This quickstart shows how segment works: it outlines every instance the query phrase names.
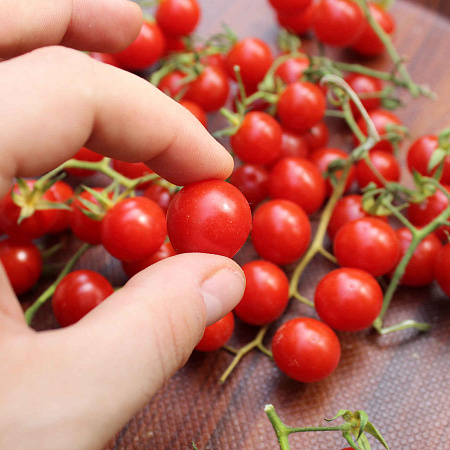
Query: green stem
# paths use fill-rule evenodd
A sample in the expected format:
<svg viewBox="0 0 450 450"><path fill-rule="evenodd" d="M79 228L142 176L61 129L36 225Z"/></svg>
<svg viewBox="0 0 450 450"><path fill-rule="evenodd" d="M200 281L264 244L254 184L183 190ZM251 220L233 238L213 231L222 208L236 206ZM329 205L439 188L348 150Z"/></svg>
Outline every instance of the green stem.
<svg viewBox="0 0 450 450"><path fill-rule="evenodd" d="M68 274L75 264L79 259L92 245L85 243L80 248L70 259L66 264L63 269L60 273L57 278L36 300L25 312L25 318L28 324L30 324L34 316L37 311L53 294L57 286L62 279Z"/></svg>

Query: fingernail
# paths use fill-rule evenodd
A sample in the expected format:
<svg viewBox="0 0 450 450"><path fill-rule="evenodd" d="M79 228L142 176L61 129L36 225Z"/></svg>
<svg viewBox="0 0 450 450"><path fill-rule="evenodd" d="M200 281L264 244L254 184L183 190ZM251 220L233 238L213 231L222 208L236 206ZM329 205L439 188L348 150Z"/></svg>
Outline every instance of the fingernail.
<svg viewBox="0 0 450 450"><path fill-rule="evenodd" d="M207 316L207 326L218 321L222 317L235 307L242 297L244 293L245 285L245 278L243 273L228 268L220 270L205 280L201 285L201 289L205 303Z"/></svg>

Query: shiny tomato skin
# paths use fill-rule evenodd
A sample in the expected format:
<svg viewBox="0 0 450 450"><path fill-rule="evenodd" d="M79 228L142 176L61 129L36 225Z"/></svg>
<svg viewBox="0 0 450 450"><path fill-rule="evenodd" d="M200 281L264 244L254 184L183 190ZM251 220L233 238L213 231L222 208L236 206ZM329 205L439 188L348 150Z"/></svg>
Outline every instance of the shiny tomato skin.
<svg viewBox="0 0 450 450"><path fill-rule="evenodd" d="M236 65L240 67L240 73L245 89L254 90L259 82L263 79L271 65L273 60L272 52L267 43L260 39L255 37L246 37L237 42L227 53L225 63L228 76L236 81L236 75L234 69Z"/></svg>
<svg viewBox="0 0 450 450"><path fill-rule="evenodd" d="M126 274L129 278L153 264L167 258L175 255L176 253L171 243L167 241L162 244L158 250L142 260L132 261L121 261L124 270Z"/></svg>
<svg viewBox="0 0 450 450"><path fill-rule="evenodd" d="M407 165L410 172L412 173L416 171L423 175L429 176L433 176L437 169L437 167L429 171L428 167L431 156L436 148L438 148L439 144L438 137L435 135L425 135L418 138L412 143L407 152ZM444 159L444 165L442 174L440 180L442 184L450 184L450 156L446 156Z"/></svg>
<svg viewBox="0 0 450 450"><path fill-rule="evenodd" d="M381 94L384 86L383 81L377 78L362 74L355 73L351 73L344 78L344 79L360 98L361 102L366 110L366 112L381 108L381 97L374 96L377 94ZM360 112L354 102L350 102L351 109L354 117L358 118L360 116ZM364 96L370 96L367 98Z"/></svg>
<svg viewBox="0 0 450 450"><path fill-rule="evenodd" d="M180 94L182 89L183 89L188 85L184 81L186 74L179 70L175 70L162 77L157 87L163 92L172 98L178 97L176 98L180 99L184 96Z"/></svg>
<svg viewBox="0 0 450 450"><path fill-rule="evenodd" d="M334 239L333 247L338 263L341 267L352 267L364 270L376 277L386 274L392 269L398 260L400 252L400 244L395 232L389 224L380 219L372 217L366 217L346 223L342 226L337 233Z"/></svg>
<svg viewBox="0 0 450 450"><path fill-rule="evenodd" d="M177 253L196 252L217 254L229 257L233 257L246 241L251 228L251 211L248 203L243 194L231 184L221 180L206 180L189 184L180 190L174 197L168 209L167 216L167 224L169 239Z"/></svg>
<svg viewBox="0 0 450 450"><path fill-rule="evenodd" d="M253 208L266 198L268 194L268 187L269 173L263 166L255 164L243 164L234 170L230 178L230 183L239 189L243 194L247 200L251 208Z"/></svg>
<svg viewBox="0 0 450 450"><path fill-rule="evenodd" d="M369 327L380 313L383 303L383 292L376 279L370 274L360 269L352 268L339 268L327 273L317 284L314 299L316 311L321 320L335 330L349 332L360 331Z"/></svg>
<svg viewBox="0 0 450 450"><path fill-rule="evenodd" d="M241 160L247 163L258 164L269 164L278 158L281 150L282 134L282 129L278 122L271 116L265 112L257 111L252 111L246 114L237 132L230 137L230 143L233 151Z"/></svg>
<svg viewBox="0 0 450 450"><path fill-rule="evenodd" d="M325 122L321 121L302 134L311 152L312 151L319 148L326 147L329 141L329 132L328 127Z"/></svg>
<svg viewBox="0 0 450 450"><path fill-rule="evenodd" d="M400 284L414 287L425 286L431 283L434 279L434 264L438 253L443 246L440 240L435 233L431 233L422 240L414 252L406 267L403 275L400 280ZM412 235L410 230L404 226L395 230L401 245L401 252L398 263L406 252L412 240ZM389 277L393 277L394 269L389 273Z"/></svg>
<svg viewBox="0 0 450 450"><path fill-rule="evenodd" d="M18 295L23 294L36 284L41 274L43 264L41 254L37 246L31 242L18 242L11 238L7 238L0 241L0 261L4 268L14 292Z"/></svg>
<svg viewBox="0 0 450 450"><path fill-rule="evenodd" d="M281 11L276 11L276 18L279 25L284 28L290 32L295 34L302 35L306 34L311 28L313 24L316 8L314 3L308 7L304 10L296 13Z"/></svg>
<svg viewBox="0 0 450 450"><path fill-rule="evenodd" d="M147 257L158 250L166 238L167 231L164 211L154 202L148 198L142 197L131 197L120 201L107 211L101 223L100 232L101 241L106 250L113 256L122 261L134 261L143 259Z"/></svg>
<svg viewBox="0 0 450 450"><path fill-rule="evenodd" d="M133 179L139 178L148 175L152 174L153 172L148 166L141 162L134 163L112 159L112 168L121 174L128 178ZM137 185L137 189L144 189L151 185L153 181L149 181Z"/></svg>
<svg viewBox="0 0 450 450"><path fill-rule="evenodd" d="M166 213L171 202L174 194L171 193L167 187L157 184L151 184L142 192L142 196L146 197L150 199L160 206L161 209Z"/></svg>
<svg viewBox="0 0 450 450"><path fill-rule="evenodd" d="M60 326L65 327L74 324L108 297L115 291L108 280L99 273L89 270L76 270L65 276L57 286L52 298L52 305L54 314Z"/></svg>
<svg viewBox="0 0 450 450"><path fill-rule="evenodd" d="M53 196L55 202L59 203L63 203L67 205L73 198L74 192L71 186L67 183L61 180L57 180L49 189ZM47 233L54 234L60 233L64 231L69 228L70 224L71 216L71 209L56 209L55 212L55 220L54 222L47 232Z"/></svg>
<svg viewBox="0 0 450 450"><path fill-rule="evenodd" d="M316 6L316 10L314 18L313 29L316 36L322 43L332 46L341 47L348 46L356 41L363 31L364 25L364 16L360 8L357 3L351 0L319 0Z"/></svg>
<svg viewBox="0 0 450 450"><path fill-rule="evenodd" d="M82 147L72 158L80 161L97 162L103 159L103 155L94 152L84 147ZM94 175L96 172L93 170L77 168L66 168L65 172L77 178L85 178Z"/></svg>
<svg viewBox="0 0 450 450"><path fill-rule="evenodd" d="M309 68L310 62L308 58L303 56L299 56L297 57L291 57L285 60L276 68L275 72L275 76L280 78L283 82L287 84L295 82L300 80L303 75L305 70Z"/></svg>
<svg viewBox="0 0 450 450"><path fill-rule="evenodd" d="M258 254L263 258L279 265L287 265L299 259L306 251L309 245L311 237L311 225L307 215L301 207L290 200L278 199L274 200L270 200L260 205L256 210L253 217L253 225L251 235L252 242Z"/></svg>
<svg viewBox="0 0 450 450"><path fill-rule="evenodd" d="M308 159L293 157L285 157L276 162L270 172L270 176L268 186L269 196L274 199L285 199L293 201L303 208L307 215L311 215L321 207L326 197L326 183L320 171L316 165Z"/></svg>
<svg viewBox="0 0 450 450"><path fill-rule="evenodd" d="M298 132L306 132L312 127L316 125L323 119L326 108L326 102L325 97L321 89L316 85L310 82L304 81L298 81L287 85L280 95L277 105L277 113L280 120L281 124Z"/></svg>
<svg viewBox="0 0 450 450"><path fill-rule="evenodd" d="M379 55L384 52L385 46L366 19L365 21L362 32L358 38L357 41L352 44L352 49L362 55L371 57ZM368 2L370 12L375 20L388 35L392 35L395 30L395 22L391 14L387 10L372 2Z"/></svg>
<svg viewBox="0 0 450 450"><path fill-rule="evenodd" d="M374 167L375 167L383 178L388 182L399 182L401 174L400 164L392 153L380 150L373 150L369 152L369 158ZM383 187L384 183L375 175L371 168L364 159L360 159L356 165L356 178L360 188L365 188L370 182L374 183L378 187Z"/></svg>
<svg viewBox="0 0 450 450"><path fill-rule="evenodd" d="M121 68L132 71L137 70L142 70L156 63L163 55L165 51L165 38L163 32L156 22L143 22L139 35L132 44L125 49L113 55L119 64Z"/></svg>
<svg viewBox="0 0 450 450"><path fill-rule="evenodd" d="M446 195L438 188L435 193L419 203L410 203L407 213L408 217L412 224L418 227L423 227L425 226L440 214L449 206L449 201ZM441 225L435 232L438 237L443 241L447 241L447 233L450 232L450 225ZM450 185L445 185L444 183L443 188L450 192Z"/></svg>
<svg viewBox="0 0 450 450"><path fill-rule="evenodd" d="M279 159L292 156L296 157L307 158L310 152L307 142L306 138L301 134L287 128L282 128L282 139Z"/></svg>
<svg viewBox="0 0 450 450"><path fill-rule="evenodd" d="M182 99L178 102L183 106L197 118L202 124L206 129L208 125L208 120L207 115L204 109L197 103L193 101L185 99Z"/></svg>
<svg viewBox="0 0 450 450"><path fill-rule="evenodd" d="M435 262L434 267L434 271L435 277L439 285L447 297L450 297L450 279L449 275L450 271L450 243L448 243L442 247L437 256Z"/></svg>
<svg viewBox="0 0 450 450"><path fill-rule="evenodd" d="M312 2L312 0L269 0L269 2L275 10L284 11L293 13L304 11Z"/></svg>
<svg viewBox="0 0 450 450"><path fill-rule="evenodd" d="M272 352L275 363L282 372L291 378L303 383L308 383L320 381L332 374L339 364L341 353L340 343L334 331L326 324L313 318L299 317L285 322L276 332L272 341Z"/></svg>
<svg viewBox="0 0 450 450"><path fill-rule="evenodd" d="M206 327L202 338L196 346L195 350L203 352L208 352L216 350L224 346L231 337L235 326L235 322L233 312L230 312L221 319L210 326Z"/></svg>
<svg viewBox="0 0 450 450"><path fill-rule="evenodd" d="M289 299L289 281L283 270L273 263L262 260L255 260L247 263L241 266L246 278L246 285L243 297L235 308L234 313L243 321L251 325L261 326L271 323L280 317L286 309Z"/></svg>
<svg viewBox="0 0 450 450"><path fill-rule="evenodd" d="M164 34L172 38L177 37L186 36L192 33L196 28L201 16L201 10L200 6L196 0L161 0L156 11L155 17L158 24L161 28Z"/></svg>
<svg viewBox="0 0 450 450"><path fill-rule="evenodd" d="M196 79L189 83L187 90L183 98L190 100L196 103L206 112L216 111L225 105L227 99L229 94L229 87L228 78L225 72L220 67L209 65L207 64Z"/></svg>

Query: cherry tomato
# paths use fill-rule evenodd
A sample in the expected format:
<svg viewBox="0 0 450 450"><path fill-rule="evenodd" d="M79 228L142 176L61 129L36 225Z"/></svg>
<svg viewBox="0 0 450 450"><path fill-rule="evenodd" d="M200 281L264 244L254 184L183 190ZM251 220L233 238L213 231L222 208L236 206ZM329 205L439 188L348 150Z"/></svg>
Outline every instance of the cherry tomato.
<svg viewBox="0 0 450 450"><path fill-rule="evenodd" d="M96 60L113 66L116 67L120 67L119 63L116 59L113 54L97 52L90 52L89 55L90 56Z"/></svg>
<svg viewBox="0 0 450 450"><path fill-rule="evenodd" d="M407 163L408 167L411 172L416 171L423 175L432 176L436 172L437 167L429 172L428 167L431 156L436 148L439 146L438 137L434 135L425 135L416 139L409 148L407 152ZM444 165L442 174L440 180L442 184L450 184L450 156L446 156L444 159Z"/></svg>
<svg viewBox="0 0 450 450"><path fill-rule="evenodd" d="M339 364L341 352L340 342L332 329L324 323L312 318L304 317L299 317L285 322L275 333L272 343L272 351L274 360L279 369L288 376L300 382L307 383L320 381L332 374Z"/></svg>
<svg viewBox="0 0 450 450"><path fill-rule="evenodd" d="M225 105L229 92L229 88L228 77L221 67L206 65L196 79L189 83L187 90L183 98L190 100L198 104L204 111L209 112L216 111Z"/></svg>
<svg viewBox="0 0 450 450"><path fill-rule="evenodd" d="M11 238L7 238L0 241L0 259L14 291L18 295L23 294L33 287L40 277L42 270L42 259L41 254L37 246L31 242L18 242Z"/></svg>
<svg viewBox="0 0 450 450"><path fill-rule="evenodd" d="M230 312L221 319L210 326L206 327L202 338L196 346L194 350L205 352L217 350L225 345L231 337L234 330L235 322L233 312Z"/></svg>
<svg viewBox="0 0 450 450"><path fill-rule="evenodd" d="M277 11L276 14L277 21L279 25L289 31L289 32L301 35L306 34L311 28L314 20L315 10L316 12L315 4L313 3L303 11L296 13L281 11Z"/></svg>
<svg viewBox="0 0 450 450"><path fill-rule="evenodd" d="M443 245L436 235L432 233L422 240L416 249L407 265L404 273L400 281L401 284L415 287L429 285L434 279L434 265L436 257ZM401 246L401 253L398 262L404 256L412 240L412 235L410 230L404 226L395 230ZM394 270L388 276L393 277Z"/></svg>
<svg viewBox="0 0 450 450"><path fill-rule="evenodd" d="M363 32L364 24L364 16L360 8L357 3L351 0L319 0L316 7L313 24L313 29L315 34L320 41L328 45L340 47L348 46L356 41Z"/></svg>
<svg viewBox="0 0 450 450"><path fill-rule="evenodd" d="M269 2L274 9L276 10L290 12L301 12L305 10L312 2L312 0L269 0Z"/></svg>
<svg viewBox="0 0 450 450"><path fill-rule="evenodd" d="M450 279L449 275L450 271L450 243L448 243L441 248L435 260L434 268L434 272L436 280L446 296L450 297Z"/></svg>
<svg viewBox="0 0 450 450"><path fill-rule="evenodd" d="M126 70L142 70L156 63L163 55L165 51L165 39L162 31L160 27L157 23L148 21L143 23L139 34L135 41L125 49L117 53L113 54L114 58L118 61L120 67Z"/></svg>
<svg viewBox="0 0 450 450"><path fill-rule="evenodd" d="M105 157L88 149L83 147L71 158L79 161L96 162L101 160ZM79 178L85 178L94 175L96 172L93 170L77 168L66 168L65 171L72 176Z"/></svg>
<svg viewBox="0 0 450 450"><path fill-rule="evenodd" d="M243 297L237 306L235 307L234 312L241 320L251 325L256 325L260 326L271 323L280 317L286 309L289 299L289 281L285 273L276 265L268 261L260 260L256 260L247 263L242 266L246 279L246 285Z"/></svg>
<svg viewBox="0 0 450 450"><path fill-rule="evenodd" d="M345 223L361 218L371 216L371 214L363 208L362 204L363 196L361 195L352 194L344 196L336 203L327 228L328 235L333 240L337 232ZM382 220L387 220L385 216L375 216Z"/></svg>
<svg viewBox="0 0 450 450"><path fill-rule="evenodd" d="M65 276L57 286L52 298L52 305L54 314L61 327L65 327L74 324L107 298L115 291L107 279L100 274L90 270L76 270Z"/></svg>
<svg viewBox="0 0 450 450"><path fill-rule="evenodd" d="M120 201L107 211L101 223L100 235L102 244L109 253L118 259L124 261L132 261L141 260L145 258L158 250L166 238L167 231L164 211L154 202L146 197L131 197Z"/></svg>
<svg viewBox="0 0 450 450"><path fill-rule="evenodd" d="M251 208L252 208L258 204L268 196L268 187L269 173L263 166L252 164L243 164L234 170L230 178L230 183L239 189L243 194L247 200Z"/></svg>
<svg viewBox="0 0 450 450"><path fill-rule="evenodd" d="M143 197L147 197L153 201L166 213L171 202L173 197L173 195L167 187L157 184L152 184L146 188L142 194Z"/></svg>
<svg viewBox="0 0 450 450"><path fill-rule="evenodd" d="M372 217L365 217L344 224L338 231L334 239L334 253L340 266L358 268L366 271L376 277L386 274L392 269L397 262L401 250L399 241L395 232L389 224L380 219Z"/></svg>
<svg viewBox="0 0 450 450"><path fill-rule="evenodd" d="M320 122L324 117L326 106L326 102L325 97L321 89L316 85L312 83L299 81L287 85L280 95L277 105L277 113L281 123L283 125L299 132L305 132Z"/></svg>
<svg viewBox="0 0 450 450"><path fill-rule="evenodd" d="M371 26L369 22L365 20L362 32L359 36L356 42L353 43L351 47L360 54L366 56L375 56L384 52L385 46ZM386 9L372 2L367 3L371 14L374 19L388 35L392 35L395 29L395 23L393 18Z"/></svg>
<svg viewBox="0 0 450 450"><path fill-rule="evenodd" d="M311 225L307 215L301 207L290 200L277 199L267 201L258 207L254 213L251 237L254 247L261 257L279 265L284 265L289 264L299 259L306 251L309 245L311 237Z"/></svg>
<svg viewBox="0 0 450 450"><path fill-rule="evenodd" d="M281 149L282 133L281 127L277 121L267 113L259 111L252 111L246 114L239 128L235 134L230 137L230 144L235 154L244 162L256 164L267 164L275 160L279 157Z"/></svg>
<svg viewBox="0 0 450 450"><path fill-rule="evenodd" d="M382 139L373 146L370 150L380 150L392 153L394 152L394 148L392 142L385 138L382 137L389 132L390 127L402 124L401 120L393 113L387 110L377 109L378 110L373 110L368 113L377 131ZM365 136L368 136L367 125L363 118L361 116L357 122L360 129ZM355 137L355 144L359 145L359 140Z"/></svg>
<svg viewBox="0 0 450 450"><path fill-rule="evenodd" d="M347 267L333 270L324 276L317 285L314 298L315 307L320 319L332 328L341 331L360 331L370 326L380 313L383 303L383 293L381 288L376 279L369 273L360 269Z"/></svg>
<svg viewBox="0 0 450 450"><path fill-rule="evenodd" d="M310 150L310 151L327 146L329 139L329 131L327 126L325 122L322 121L312 127L307 131L303 133L303 136Z"/></svg>
<svg viewBox="0 0 450 450"><path fill-rule="evenodd" d="M420 203L412 203L409 205L407 215L412 224L418 227L423 227L429 223L446 209L449 205L449 201L446 195L438 188L435 193ZM450 226L446 225L441 225L435 232L438 237L443 241L447 240L447 233L450 232ZM450 185L443 185L444 189L450 192Z"/></svg>
<svg viewBox="0 0 450 450"><path fill-rule="evenodd" d="M244 86L250 90L255 89L256 85L263 79L271 65L273 60L271 49L264 41L255 37L247 37L239 41L231 48L226 56L225 62L228 75L234 80L236 80L236 75L234 71L235 66L240 66L240 73Z"/></svg>
<svg viewBox="0 0 450 450"><path fill-rule="evenodd" d="M273 167L270 172L270 176L268 185L269 197L276 199L288 199L298 204L309 215L317 211L322 205L325 199L326 193L326 184L319 169L310 161L304 158L286 157L279 160Z"/></svg>
<svg viewBox="0 0 450 450"><path fill-rule="evenodd" d="M291 57L285 60L280 64L278 66L275 71L275 76L280 78L285 84L293 83L300 80L303 75L305 70L309 68L310 64L310 60L304 56L298 56L296 57Z"/></svg>
<svg viewBox="0 0 450 450"><path fill-rule="evenodd" d="M62 203L66 204L73 199L74 192L71 186L62 180L57 180L48 190L54 195L55 202ZM71 213L71 209L56 209L55 212L55 220L53 224L47 232L54 234L60 233L68 228L69 228L72 215Z"/></svg>
<svg viewBox="0 0 450 450"><path fill-rule="evenodd" d="M313 162L318 168L323 175L327 172L329 166L332 162L340 159L345 160L350 156L345 151L338 148L330 147L324 147L313 151L309 156L309 160ZM345 192L351 189L355 176L356 171L353 164L349 172L345 186ZM328 197L333 192L333 186L329 178L326 181L326 192ZM336 179L339 180L342 174L342 169L334 172Z"/></svg>
<svg viewBox="0 0 450 450"><path fill-rule="evenodd" d="M124 270L126 274L129 278L153 264L167 258L175 255L176 253L171 243L167 241L162 244L158 250L142 260L134 261L121 261Z"/></svg>
<svg viewBox="0 0 450 450"><path fill-rule="evenodd" d="M192 113L202 124L206 129L208 125L208 121L206 113L204 109L197 103L193 101L185 99L180 99L179 103Z"/></svg>
<svg viewBox="0 0 450 450"><path fill-rule="evenodd" d="M287 128L282 127L282 138L279 159L286 157L296 157L307 158L309 154L310 150L305 137L301 134Z"/></svg>
<svg viewBox="0 0 450 450"><path fill-rule="evenodd" d="M243 194L231 184L221 180L206 180L188 184L175 195L168 209L167 216L167 223L169 239L177 253L193 252L212 253L230 257L234 256L246 241L251 228L251 211L248 203Z"/></svg>
<svg viewBox="0 0 450 450"><path fill-rule="evenodd" d="M200 19L201 11L200 7L196 0L161 0L157 9L155 17L158 24L161 28L164 34L173 38L174 37L186 36L192 33L195 29Z"/></svg>
<svg viewBox="0 0 450 450"><path fill-rule="evenodd" d="M379 150L371 150L369 153L369 158L372 164L377 170L380 175L388 182L399 182L401 173L400 166L395 156L391 153ZM360 187L363 188L372 182L378 187L384 186L384 184L376 175L364 159L360 159L356 165L356 178Z"/></svg>
<svg viewBox="0 0 450 450"><path fill-rule="evenodd" d="M180 101L183 96L180 97L181 90L187 87L187 85L184 81L186 77L186 74L180 71L176 70L162 77L157 87L163 92L172 98L177 97Z"/></svg>
<svg viewBox="0 0 450 450"><path fill-rule="evenodd" d="M19 196L18 202L29 205L30 203L37 208L42 201L46 201L54 202L55 200L53 193L49 191L42 193L36 193L31 200L27 201L24 195L21 194L17 182L12 188L0 201L0 226L3 230L3 232L16 239L22 241L30 241L44 235L54 225L56 218L56 209L36 209L31 216L24 219L19 223L18 222L22 208L14 202L11 195L12 191ZM37 180L25 180L31 191Z"/></svg>
<svg viewBox="0 0 450 450"><path fill-rule="evenodd" d="M152 174L153 172L147 165L141 162L134 163L117 160L113 158L112 164L113 169L126 177L132 179L136 179L148 175ZM147 182L141 183L136 187L139 189L144 189L152 184L152 180Z"/></svg>
<svg viewBox="0 0 450 450"><path fill-rule="evenodd" d="M378 78L372 77L364 74L354 73L349 73L344 79L360 98L361 101L364 107L367 111L371 111L381 107L381 99L380 95L383 88L383 81ZM354 117L358 118L360 115L360 111L353 102L350 102L350 106Z"/></svg>

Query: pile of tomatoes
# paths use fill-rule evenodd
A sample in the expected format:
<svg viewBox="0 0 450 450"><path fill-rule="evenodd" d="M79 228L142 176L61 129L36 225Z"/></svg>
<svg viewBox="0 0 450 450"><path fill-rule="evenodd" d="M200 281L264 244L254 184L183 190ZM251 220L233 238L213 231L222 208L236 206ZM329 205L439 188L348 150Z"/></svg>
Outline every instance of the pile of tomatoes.
<svg viewBox="0 0 450 450"><path fill-rule="evenodd" d="M282 47L277 57L267 43L255 37L238 38L231 33L208 39L198 45L190 38L202 15L196 0L160 0L152 20L146 20L136 41L118 54L90 54L94 58L144 76L192 112L206 128L211 114L223 114L230 123L219 135L227 135L237 165L229 180L206 180L179 188L161 179L143 164L109 161L83 147L72 160L80 164L64 164L60 172L68 175L67 181L58 177L18 181L0 203L0 259L18 296L26 292L40 279L43 263L39 244L47 234L71 233L79 240L90 245L102 245L112 257L119 259L128 277L161 260L183 252L208 252L233 257L249 238L259 258L242 265L248 283L242 300L233 311L207 329L196 350L211 351L224 346L234 332L235 318L254 326L267 326L282 318L291 297L300 297L284 269L300 262L309 249L313 238L311 222L319 217L345 173L343 191L324 220L332 250L320 249L339 265L318 282L312 303L318 318L300 317L282 323L274 335L270 349L276 364L287 375L302 382L319 381L332 373L339 363L341 348L335 330L342 332L359 331L371 326L382 310L384 297L379 278L390 280L412 240L411 230L388 217L388 209L368 209L364 189L381 189L400 180L400 166L396 149L405 137L404 125L395 113L384 108L382 101L387 82L359 70L342 73L344 82L360 99L365 112L352 100L349 104L356 130L352 129L355 149L375 130L379 137L364 157L356 157L352 151L329 146L328 112L342 113L342 104L337 106L326 99L333 87L320 83L320 60L297 46L293 51ZM326 46L350 49L360 55L375 57L385 51L385 45L356 0L269 0L280 26L292 35L310 35ZM441 185L420 200L410 204L404 217L415 227L422 228L450 208L450 156L443 155L432 168L429 163L436 151L448 148L448 134L420 136L407 149L407 165L412 174L430 177ZM76 269L59 280L52 296L53 311L61 327L75 323L114 291L109 281L97 272ZM450 244L446 243L450 225L443 223L417 246L399 282L408 286L422 286L437 280L445 293L450 296ZM376 3L368 2L372 19L387 37L395 30L391 14ZM106 187L94 184L96 167L107 161L114 182ZM80 189L79 181L92 187Z"/></svg>

